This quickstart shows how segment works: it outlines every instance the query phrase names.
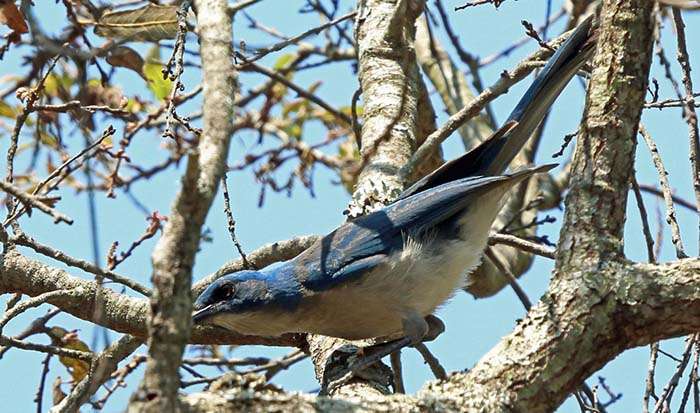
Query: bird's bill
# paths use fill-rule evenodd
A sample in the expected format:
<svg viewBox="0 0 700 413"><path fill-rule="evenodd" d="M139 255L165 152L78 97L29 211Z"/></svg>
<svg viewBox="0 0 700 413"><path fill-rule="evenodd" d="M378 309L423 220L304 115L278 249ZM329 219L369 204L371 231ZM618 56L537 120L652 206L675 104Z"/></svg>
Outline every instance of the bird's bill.
<svg viewBox="0 0 700 413"><path fill-rule="evenodd" d="M192 316L192 319L194 323L200 323L206 319L214 313L215 307L212 303L194 312Z"/></svg>

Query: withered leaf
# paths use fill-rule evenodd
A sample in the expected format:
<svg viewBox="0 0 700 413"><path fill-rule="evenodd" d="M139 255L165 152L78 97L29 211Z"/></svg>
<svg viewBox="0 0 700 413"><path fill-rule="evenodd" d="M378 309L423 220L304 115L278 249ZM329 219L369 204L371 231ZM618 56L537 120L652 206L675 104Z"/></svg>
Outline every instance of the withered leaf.
<svg viewBox="0 0 700 413"><path fill-rule="evenodd" d="M124 39L136 41L156 41L175 38L178 30L177 14L178 6L149 5L136 9L111 12L104 13L95 24L94 33L103 37Z"/></svg>
<svg viewBox="0 0 700 413"><path fill-rule="evenodd" d="M120 46L110 51L106 59L109 64L116 67L123 67L131 70L139 74L142 78L146 80L143 70L144 60L135 50L125 46Z"/></svg>
<svg viewBox="0 0 700 413"><path fill-rule="evenodd" d="M28 27L25 21L24 15L22 13L16 6L13 0L0 0L0 24L5 24L16 33L22 34L28 32Z"/></svg>

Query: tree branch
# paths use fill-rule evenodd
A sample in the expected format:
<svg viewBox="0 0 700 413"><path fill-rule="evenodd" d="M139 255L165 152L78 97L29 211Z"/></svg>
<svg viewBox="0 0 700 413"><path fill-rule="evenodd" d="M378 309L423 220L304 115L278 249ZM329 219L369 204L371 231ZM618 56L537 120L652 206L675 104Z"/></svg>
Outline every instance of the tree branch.
<svg viewBox="0 0 700 413"><path fill-rule="evenodd" d="M224 0L194 0L198 23L203 85L203 130L195 152L190 155L180 191L175 200L166 225L152 255L154 289L150 300L149 337L149 356L141 389L136 392L131 404L149 412L177 411L177 394L179 390L179 364L190 334L192 299L190 290L192 271L203 225L216 193L225 169L233 123L233 107L236 90L236 73L232 60L232 44L231 15L227 12L228 2Z"/></svg>

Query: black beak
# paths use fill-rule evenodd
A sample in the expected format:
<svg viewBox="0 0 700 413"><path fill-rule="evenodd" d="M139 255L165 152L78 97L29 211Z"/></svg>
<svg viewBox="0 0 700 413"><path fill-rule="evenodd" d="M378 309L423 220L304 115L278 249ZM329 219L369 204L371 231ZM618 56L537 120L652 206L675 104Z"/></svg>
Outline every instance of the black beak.
<svg viewBox="0 0 700 413"><path fill-rule="evenodd" d="M193 323L198 324L205 320L214 313L214 305L210 304L195 311L192 316Z"/></svg>

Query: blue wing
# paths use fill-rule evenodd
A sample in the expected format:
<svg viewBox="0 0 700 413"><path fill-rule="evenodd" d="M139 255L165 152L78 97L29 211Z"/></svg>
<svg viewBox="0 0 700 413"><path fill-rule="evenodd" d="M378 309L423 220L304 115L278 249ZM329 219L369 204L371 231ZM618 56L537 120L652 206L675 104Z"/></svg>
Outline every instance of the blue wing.
<svg viewBox="0 0 700 413"><path fill-rule="evenodd" d="M322 290L330 288L340 283L355 279L382 264L391 253L403 248L404 237L405 233L415 233L435 226L465 209L479 195L514 180L541 170L543 168L533 168L508 176L482 177L471 177L444 184L398 201L384 208L345 224L320 240L290 263L303 286L311 290Z"/></svg>

